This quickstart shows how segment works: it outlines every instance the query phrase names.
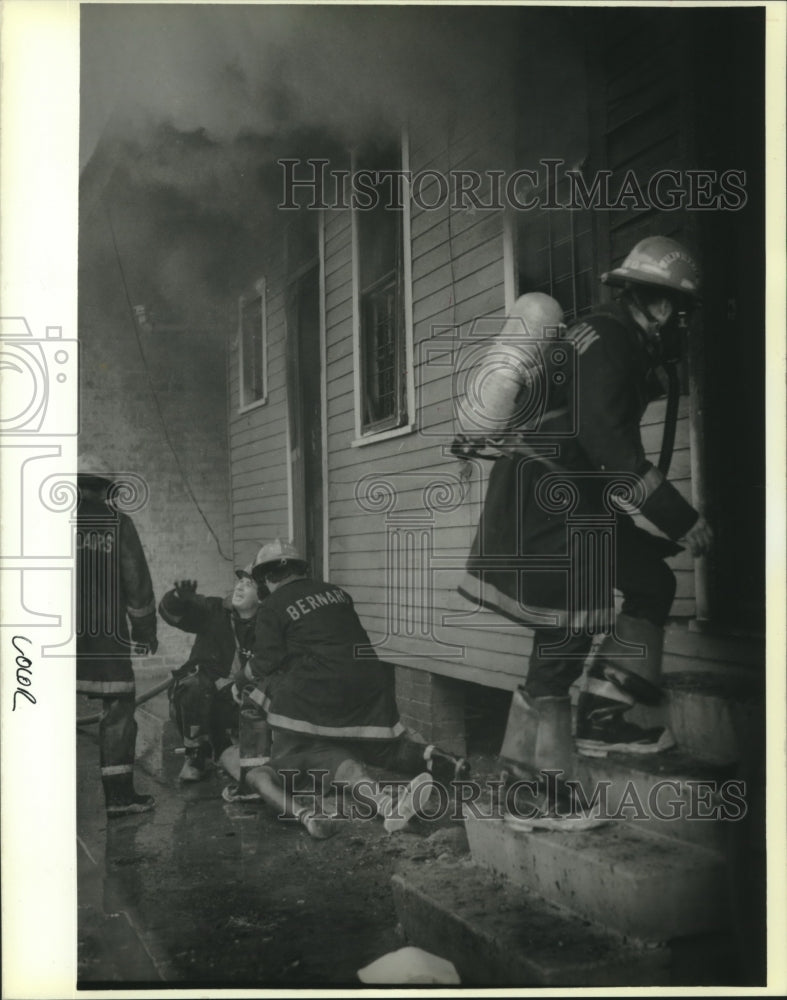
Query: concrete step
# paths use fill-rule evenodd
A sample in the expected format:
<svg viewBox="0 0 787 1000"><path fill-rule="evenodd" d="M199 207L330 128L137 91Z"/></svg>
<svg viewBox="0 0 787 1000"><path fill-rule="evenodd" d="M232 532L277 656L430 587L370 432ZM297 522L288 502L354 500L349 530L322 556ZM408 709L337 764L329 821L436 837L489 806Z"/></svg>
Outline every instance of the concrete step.
<svg viewBox="0 0 787 1000"><path fill-rule="evenodd" d="M614 821L600 828L579 833L548 831L523 832L490 815L474 816L466 806L465 823L473 861L571 913L628 938L657 942L719 930L730 923L723 856L717 852L668 837L649 835L626 821Z"/></svg>
<svg viewBox="0 0 787 1000"><path fill-rule="evenodd" d="M760 678L739 679L720 675L696 673L676 673L665 677L666 704L661 711L639 706L627 715L631 720L646 725L655 717L668 725L681 749L699 759L715 763L729 763L739 761L752 753L762 740L765 712Z"/></svg>
<svg viewBox="0 0 787 1000"><path fill-rule="evenodd" d="M665 947L647 947L623 942L621 938L570 915L465 860L435 860L429 864L403 863L391 881L398 918L408 942L454 962L463 986L510 987L611 986L652 986L670 983L670 952Z"/></svg>
<svg viewBox="0 0 787 1000"><path fill-rule="evenodd" d="M740 819L751 806L745 799L746 786L736 779L735 766L707 763L675 749L660 754L646 755L611 753L604 759L575 755L576 773L583 796L589 802L594 794L605 797L605 814L624 818L633 828L646 827L649 833L685 841L714 850L721 850L724 846L727 832L725 826Z"/></svg>

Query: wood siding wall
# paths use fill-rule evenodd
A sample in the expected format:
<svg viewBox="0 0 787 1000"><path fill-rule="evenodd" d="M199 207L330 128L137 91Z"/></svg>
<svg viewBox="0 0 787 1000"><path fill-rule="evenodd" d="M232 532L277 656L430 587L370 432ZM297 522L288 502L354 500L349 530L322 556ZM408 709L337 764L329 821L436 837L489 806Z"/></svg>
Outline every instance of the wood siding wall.
<svg viewBox="0 0 787 1000"><path fill-rule="evenodd" d="M354 300L352 226L349 210L328 210L324 217L327 448L326 523L329 556L325 576L348 589L380 655L396 663L510 690L523 679L531 646L530 632L490 612L475 613L456 591L482 506L489 466L478 461L461 498L458 462L442 452L454 436L451 369L427 361L423 349L459 329L465 337L474 318L504 312L505 267L502 212L423 210L411 206L411 241L416 431L355 447L353 348ZM230 424L235 552L245 562L263 539L288 532L284 278L274 247L265 274L268 290L268 404L246 414L238 414L237 344L230 356ZM424 120L411 125L409 170L512 169L511 112L498 108L496 113L446 126L446 122ZM685 619L668 628L665 670L748 665L754 658L750 644L695 634L685 624L695 610L693 560L685 553L672 562L679 581L673 615ZM687 499L692 500L688 397L683 396L670 478ZM642 424L647 457L656 462L662 435L664 401L651 405ZM425 501L425 488L443 482L442 508L430 510ZM392 575L406 558L418 569L401 588ZM358 498L373 476L379 492ZM390 490L391 506L384 504L384 490Z"/></svg>
<svg viewBox="0 0 787 1000"><path fill-rule="evenodd" d="M289 537L289 521L287 457L287 396L286 389L284 289L281 253L261 257L260 276L266 277L267 293L264 305L267 312L267 402L243 413L239 412L240 398L237 336L232 337L228 369L233 540L236 565L243 566L253 559L263 542L277 536Z"/></svg>

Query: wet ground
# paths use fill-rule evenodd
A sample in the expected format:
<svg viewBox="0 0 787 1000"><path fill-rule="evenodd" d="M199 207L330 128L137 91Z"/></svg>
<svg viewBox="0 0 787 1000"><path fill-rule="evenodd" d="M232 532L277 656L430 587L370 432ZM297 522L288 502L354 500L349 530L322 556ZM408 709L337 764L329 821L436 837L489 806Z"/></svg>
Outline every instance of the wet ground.
<svg viewBox="0 0 787 1000"><path fill-rule="evenodd" d="M88 987L155 984L251 987L358 986L357 970L403 943L397 928L390 879L397 861L404 858L429 864L432 859L467 850L462 825L447 817L439 822L414 821L409 831L387 836L379 820L348 823L331 840L314 841L300 824L280 820L261 804L227 804L220 798L224 780L215 773L197 785L181 786L176 778L183 759L171 754L160 782L137 769L137 790L155 795L158 807L150 813L106 820L100 786L97 743L90 733L78 733L77 827L79 932L78 971L80 985Z"/></svg>

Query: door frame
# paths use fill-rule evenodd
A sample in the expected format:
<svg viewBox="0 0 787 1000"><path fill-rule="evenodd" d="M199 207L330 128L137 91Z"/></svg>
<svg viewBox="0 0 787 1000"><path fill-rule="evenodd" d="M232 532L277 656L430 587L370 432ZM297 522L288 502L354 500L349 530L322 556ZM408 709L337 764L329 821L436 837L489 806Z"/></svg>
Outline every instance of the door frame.
<svg viewBox="0 0 787 1000"><path fill-rule="evenodd" d="M330 549L328 533L328 483L327 374L326 370L327 346L325 299L325 228L324 211L318 214L317 251L309 260L285 276L285 341L286 431L288 511L288 523L290 538L294 541L307 538L305 510L307 502L302 451L303 426L294 427L294 406L298 407L302 420L302 409L300 397L293 398L292 381L300 382L298 330L291 330L292 317L289 306L289 299L293 286L313 270L317 270L320 411L320 458L322 514L320 555L322 563L321 575L326 581L330 577L329 558Z"/></svg>

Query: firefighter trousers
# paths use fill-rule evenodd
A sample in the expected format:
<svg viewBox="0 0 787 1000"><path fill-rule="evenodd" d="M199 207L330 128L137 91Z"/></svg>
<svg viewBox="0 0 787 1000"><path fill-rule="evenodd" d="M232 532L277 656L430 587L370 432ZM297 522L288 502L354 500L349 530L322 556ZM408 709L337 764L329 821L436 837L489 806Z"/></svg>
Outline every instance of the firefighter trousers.
<svg viewBox="0 0 787 1000"><path fill-rule="evenodd" d="M121 784L127 784L133 773L137 728L135 717L135 701L134 694L103 699L103 709L99 723L99 744L101 773L105 789Z"/></svg>
<svg viewBox="0 0 787 1000"><path fill-rule="evenodd" d="M187 751L200 749L210 753L217 759L232 742L230 734L238 729L238 707L232 697L230 680L222 678L216 680L206 673L197 671L175 680L170 693L170 714L184 741Z"/></svg>
<svg viewBox="0 0 787 1000"><path fill-rule="evenodd" d="M635 619L644 619L659 628L663 628L674 598L676 586L675 575L659 553L652 536L622 520L616 537L615 588L623 594L621 613ZM574 633L564 628L536 626L525 689L531 697L552 697L566 695L570 686L582 673L584 661L591 647L593 636L587 629Z"/></svg>

